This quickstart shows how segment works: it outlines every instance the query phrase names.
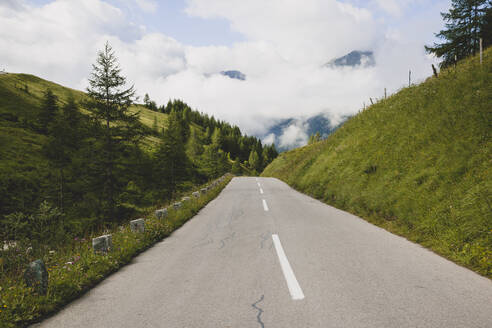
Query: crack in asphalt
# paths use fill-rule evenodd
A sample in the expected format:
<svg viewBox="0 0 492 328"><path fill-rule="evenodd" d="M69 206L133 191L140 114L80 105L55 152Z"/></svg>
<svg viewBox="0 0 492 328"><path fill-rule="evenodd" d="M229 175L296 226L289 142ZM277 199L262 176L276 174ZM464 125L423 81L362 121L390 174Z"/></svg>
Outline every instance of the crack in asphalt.
<svg viewBox="0 0 492 328"><path fill-rule="evenodd" d="M233 232L226 237L221 240L220 239L221 246L218 248L221 249L224 247L225 247L225 242L228 240L232 240L234 237L236 233L237 232Z"/></svg>
<svg viewBox="0 0 492 328"><path fill-rule="evenodd" d="M198 244L197 244L191 247L194 248L205 246L213 243L213 239L211 238L206 241Z"/></svg>
<svg viewBox="0 0 492 328"><path fill-rule="evenodd" d="M258 310L257 319L258 322L262 328L264 328L265 327L263 321L262 323L261 316L263 312L264 312L262 308L258 307L257 304L263 301L264 297L264 295L261 295L260 299L254 303L253 302L252 307Z"/></svg>

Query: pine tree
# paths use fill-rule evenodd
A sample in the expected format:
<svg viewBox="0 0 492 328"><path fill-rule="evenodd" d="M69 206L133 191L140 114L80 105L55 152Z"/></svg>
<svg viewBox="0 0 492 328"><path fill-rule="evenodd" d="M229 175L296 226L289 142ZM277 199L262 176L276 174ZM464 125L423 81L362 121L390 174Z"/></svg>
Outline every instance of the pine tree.
<svg viewBox="0 0 492 328"><path fill-rule="evenodd" d="M195 129L191 129L191 133L186 145L186 151L190 159L194 160L194 161L200 157L203 154L204 150L201 138L199 136L199 132Z"/></svg>
<svg viewBox="0 0 492 328"><path fill-rule="evenodd" d="M143 100L144 102L144 104L148 109L150 101L150 97L149 97L148 93L146 93Z"/></svg>
<svg viewBox="0 0 492 328"><path fill-rule="evenodd" d="M51 124L49 140L43 148L45 154L50 161L52 165L58 172L59 176L58 180L59 192L59 209L64 210L66 189L65 172L70 169L70 165L74 155L78 150L82 142L81 123L82 118L73 98L70 98L65 106L62 107L62 111L54 120Z"/></svg>
<svg viewBox="0 0 492 328"><path fill-rule="evenodd" d="M97 136L100 141L99 157L97 161L97 173L101 175L104 201L101 205L103 206L103 215L115 220L116 197L120 187L117 182L118 169L117 165L119 158L122 154L126 143L136 143L143 135L138 123L138 113L133 114L128 111L135 98L135 91L133 86L125 88L126 78L121 75L121 69L118 64L116 56L110 45L106 43L104 50L100 51L89 80L88 95L90 99L86 104L94 121L98 124L102 123L102 128L97 130L101 135Z"/></svg>
<svg viewBox="0 0 492 328"><path fill-rule="evenodd" d="M161 143L155 155L155 164L156 180L161 191L167 193L168 198L171 198L182 182L186 179L189 166L189 161L186 155L182 133L182 129L181 120L178 113L172 111L167 120L167 125L162 134L162 138Z"/></svg>
<svg viewBox="0 0 492 328"><path fill-rule="evenodd" d="M206 173L208 177L213 178L217 177L224 173L228 171L230 167L228 162L227 155L221 147L223 141L222 134L220 128L215 128L211 138L211 144L204 147L203 162L206 169Z"/></svg>
<svg viewBox="0 0 492 328"><path fill-rule="evenodd" d="M238 175L242 174L242 169L241 167L239 158L236 158L233 164L232 165L231 172L234 174Z"/></svg>
<svg viewBox="0 0 492 328"><path fill-rule="evenodd" d="M441 69L447 67L455 63L455 59L460 60L470 55L474 55L479 49L479 45L480 31L483 25L483 19L486 8L491 5L489 0L452 0L452 7L448 13L440 13L446 23L445 25L446 29L439 32L436 36L447 41L440 44L434 43L433 47L425 46L426 52L435 54L439 58L443 59L440 65Z"/></svg>
<svg viewBox="0 0 492 328"><path fill-rule="evenodd" d="M253 149L250 153L248 161L250 167L258 172L262 171L261 170L261 163L260 158L256 149Z"/></svg>
<svg viewBox="0 0 492 328"><path fill-rule="evenodd" d="M481 35L480 35L483 40L483 45L484 47L488 47L492 45L492 5L486 9L483 19L483 24L481 30ZM492 0L490 3L492 4Z"/></svg>
<svg viewBox="0 0 492 328"><path fill-rule="evenodd" d="M44 134L48 134L50 130L50 125L53 121L59 109L57 103L58 99L53 93L50 89L49 89L44 92L41 109L38 118L39 131Z"/></svg>

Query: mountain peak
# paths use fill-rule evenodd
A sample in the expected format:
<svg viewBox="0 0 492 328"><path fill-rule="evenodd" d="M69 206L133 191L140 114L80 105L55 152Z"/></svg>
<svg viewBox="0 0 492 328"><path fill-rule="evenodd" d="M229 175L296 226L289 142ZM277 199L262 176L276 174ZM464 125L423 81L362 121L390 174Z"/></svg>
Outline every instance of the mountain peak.
<svg viewBox="0 0 492 328"><path fill-rule="evenodd" d="M346 66L355 67L361 66L362 67L371 67L376 65L373 51L364 51L354 50L346 55L338 58L333 59L324 65L326 67L342 67Z"/></svg>
<svg viewBox="0 0 492 328"><path fill-rule="evenodd" d="M225 71L221 71L220 74L227 76L232 79L245 80L246 80L246 75L243 73L237 70L229 70Z"/></svg>

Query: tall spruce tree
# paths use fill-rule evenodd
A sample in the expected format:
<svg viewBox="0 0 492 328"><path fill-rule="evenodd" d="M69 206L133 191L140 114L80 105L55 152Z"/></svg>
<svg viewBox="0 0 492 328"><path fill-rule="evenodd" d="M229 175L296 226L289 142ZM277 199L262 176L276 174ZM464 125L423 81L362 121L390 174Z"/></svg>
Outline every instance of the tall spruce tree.
<svg viewBox="0 0 492 328"><path fill-rule="evenodd" d="M483 18L483 24L481 30L481 35L480 35L483 40L483 45L484 47L488 47L492 45L492 0L489 3L489 7L486 9L485 14Z"/></svg>
<svg viewBox="0 0 492 328"><path fill-rule="evenodd" d="M432 46L425 46L426 51L433 54L442 59L440 66L442 68L448 67L455 63L455 59L460 60L470 55L474 55L479 49L479 42L482 26L483 28L483 18L486 10L491 4L490 0L452 0L452 7L448 13L440 13L446 23L445 29L436 34L436 37L446 40L441 44L436 43Z"/></svg>
<svg viewBox="0 0 492 328"><path fill-rule="evenodd" d="M156 180L157 184L160 191L166 193L168 198L172 198L172 197L179 186L186 178L188 169L190 164L185 152L185 145L182 128L181 117L179 113L172 111L168 118L166 127L162 134L162 139L159 147L155 155L155 159L156 167L155 166Z"/></svg>
<svg viewBox="0 0 492 328"><path fill-rule="evenodd" d="M50 89L47 89L44 93L40 112L38 118L39 131L44 134L48 134L50 130L50 125L52 124L59 109L57 103L58 99Z"/></svg>
<svg viewBox="0 0 492 328"><path fill-rule="evenodd" d="M65 172L70 169L72 159L79 148L82 142L83 137L81 131L82 115L78 110L78 108L73 98L69 98L68 102L62 107L62 111L56 117L50 125L49 137L48 141L43 148L45 154L50 161L52 166L58 171L58 195L58 206L63 212L65 203L66 186Z"/></svg>
<svg viewBox="0 0 492 328"><path fill-rule="evenodd" d="M95 124L101 124L102 128L94 130L99 132L98 138L100 147L98 154L96 169L101 176L101 185L103 194L102 215L110 219L115 220L116 198L121 187L118 183L118 163L124 151L125 146L129 143L136 143L144 135L138 123L138 113L131 113L129 109L135 98L135 91L133 86L126 88L126 78L121 75L121 70L114 52L107 42L104 49L98 53L96 64L92 65L93 69L87 90L90 99L86 105L90 112Z"/></svg>

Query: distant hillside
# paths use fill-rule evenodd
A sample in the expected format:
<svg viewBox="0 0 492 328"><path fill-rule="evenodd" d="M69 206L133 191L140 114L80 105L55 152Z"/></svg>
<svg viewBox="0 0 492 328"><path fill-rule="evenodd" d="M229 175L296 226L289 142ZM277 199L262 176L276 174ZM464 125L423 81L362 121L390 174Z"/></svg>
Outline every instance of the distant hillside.
<svg viewBox="0 0 492 328"><path fill-rule="evenodd" d="M492 51L490 47L484 54L484 63L481 68L477 57L466 59L453 68L441 72L438 78L430 78L422 84L406 88L387 99L377 103L350 119L326 140L282 154L265 169L262 175L280 178L297 189L332 205L358 215L393 232L400 234L484 275L492 278Z"/></svg>
<svg viewBox="0 0 492 328"><path fill-rule="evenodd" d="M327 137L339 127L349 117L345 116L336 119L328 113L321 113L308 117L295 117L279 120L269 127L265 133L256 136L262 139L266 143L274 143L277 149L281 152L293 149L297 147L301 147L306 145L310 136L319 132L323 139Z"/></svg>
<svg viewBox="0 0 492 328"><path fill-rule="evenodd" d="M371 51L361 51L355 50L344 56L334 59L330 61L323 66L328 67L342 67L346 66L355 67L359 66L362 67L370 67L376 64L373 52Z"/></svg>
<svg viewBox="0 0 492 328"><path fill-rule="evenodd" d="M136 126L141 132L141 139L135 143L119 144L118 170L123 172L118 178L118 206L122 209L109 220L99 212L102 189L98 177L93 173L103 164L95 159L99 154L93 151L99 148L101 124L90 117L89 112L84 106L88 98L86 94L31 75L9 73L0 75L0 241L13 237L12 222L6 219L7 215L19 212L28 215L33 214L44 201L63 209L67 231L78 233L124 220L146 208L163 202L198 185L232 170L236 174L260 172L277 154L273 147L263 147L259 139L243 135L238 127L193 110L182 101L176 100L158 107L155 102L149 101L148 106L135 105L130 108L131 113L139 112L139 121ZM45 93L49 88L56 97L59 109L54 114L52 125L56 121L61 128L48 133L48 128L39 122ZM81 126L76 128L68 123L64 124L64 108L70 98L74 99L79 111L78 120ZM74 138L73 147L62 154L63 139L56 139L55 134L61 130ZM178 128L179 140L166 137L167 123L174 116L174 127ZM172 154L179 163L179 168L172 167L167 162Z"/></svg>

